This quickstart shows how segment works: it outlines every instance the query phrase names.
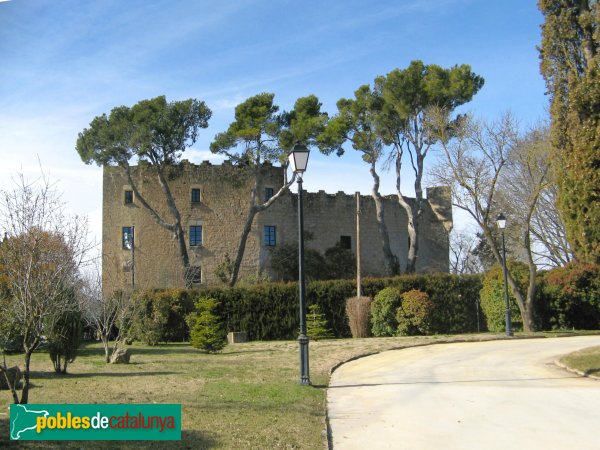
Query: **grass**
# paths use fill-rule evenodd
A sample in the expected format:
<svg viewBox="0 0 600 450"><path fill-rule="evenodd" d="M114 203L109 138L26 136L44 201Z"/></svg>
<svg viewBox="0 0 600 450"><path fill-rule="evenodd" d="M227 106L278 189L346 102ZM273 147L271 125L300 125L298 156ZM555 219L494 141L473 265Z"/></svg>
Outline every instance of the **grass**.
<svg viewBox="0 0 600 450"><path fill-rule="evenodd" d="M498 335L474 335L349 339L326 340L310 343L310 361L311 387L299 385L298 344L294 341L254 342L227 346L222 353L209 355L194 349L187 344L172 344L153 346L134 345L130 347L132 356L130 365L111 365L103 363L103 353L99 344L88 344L82 348L76 361L69 366L69 374L63 376L54 373L49 356L44 352L35 353L32 360L32 381L34 386L30 392L30 403L178 403L182 405L182 441L161 443L159 448L195 449L199 448L314 449L326 448L326 389L331 369L352 358L391 349L442 342L487 340L502 338ZM149 442L8 442L9 431L8 408L12 397L3 390L0 394L0 447L46 449L148 448ZM7 358L8 365L22 365L22 355L12 355Z"/></svg>
<svg viewBox="0 0 600 450"><path fill-rule="evenodd" d="M600 346L596 346L574 352L561 358L560 362L569 368L580 372L587 376L592 375L600 377Z"/></svg>

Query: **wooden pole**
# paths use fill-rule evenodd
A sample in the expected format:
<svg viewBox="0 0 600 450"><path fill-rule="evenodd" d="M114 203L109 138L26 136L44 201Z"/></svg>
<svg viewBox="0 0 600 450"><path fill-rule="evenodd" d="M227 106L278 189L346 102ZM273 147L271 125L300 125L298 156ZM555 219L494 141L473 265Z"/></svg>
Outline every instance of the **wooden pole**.
<svg viewBox="0 0 600 450"><path fill-rule="evenodd" d="M356 198L356 256L357 290L357 297L362 297L362 291L361 260L361 251L360 228L360 215L361 211L360 206L360 192L355 192Z"/></svg>

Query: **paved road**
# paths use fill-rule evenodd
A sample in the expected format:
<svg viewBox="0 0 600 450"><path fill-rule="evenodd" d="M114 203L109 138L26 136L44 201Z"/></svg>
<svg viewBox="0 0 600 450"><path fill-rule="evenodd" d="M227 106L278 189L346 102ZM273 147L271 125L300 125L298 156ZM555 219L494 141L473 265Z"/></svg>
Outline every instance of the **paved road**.
<svg viewBox="0 0 600 450"><path fill-rule="evenodd" d="M334 450L357 449L479 449L578 449L600 449L600 381L579 377L556 367L553 363L557 356L586 347L600 345L600 335L568 338L535 339L435 345L381 353L344 364L333 373L328 394L328 407Z"/></svg>

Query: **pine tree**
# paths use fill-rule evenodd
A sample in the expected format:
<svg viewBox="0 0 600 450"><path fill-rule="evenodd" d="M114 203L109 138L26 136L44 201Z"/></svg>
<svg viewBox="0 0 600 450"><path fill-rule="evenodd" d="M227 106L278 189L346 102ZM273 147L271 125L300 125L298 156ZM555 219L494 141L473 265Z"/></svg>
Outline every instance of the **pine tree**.
<svg viewBox="0 0 600 450"><path fill-rule="evenodd" d="M334 337L328 326L327 321L324 315L321 311L319 305L313 304L308 307L307 322L307 335L311 340L330 339Z"/></svg>
<svg viewBox="0 0 600 450"><path fill-rule="evenodd" d="M193 347L204 350L209 353L214 353L223 349L226 344L226 331L215 312L218 302L211 298L202 298L196 303L197 313L191 317L190 324L191 331L190 334L191 340L190 342Z"/></svg>

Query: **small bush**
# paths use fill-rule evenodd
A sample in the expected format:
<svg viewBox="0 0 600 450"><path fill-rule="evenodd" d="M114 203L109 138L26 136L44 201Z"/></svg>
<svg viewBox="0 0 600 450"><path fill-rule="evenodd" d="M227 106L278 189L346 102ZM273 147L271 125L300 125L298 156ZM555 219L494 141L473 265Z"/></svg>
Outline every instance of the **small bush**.
<svg viewBox="0 0 600 450"><path fill-rule="evenodd" d="M397 333L398 323L396 317L396 312L401 302L401 291L399 287L391 286L380 291L375 297L371 305L372 327L371 331L373 335L378 337L389 336L393 336Z"/></svg>
<svg viewBox="0 0 600 450"><path fill-rule="evenodd" d="M307 322L307 334L310 340L330 339L334 337L332 332L328 327L326 318L325 318L318 304L313 304L308 307Z"/></svg>
<svg viewBox="0 0 600 450"><path fill-rule="evenodd" d="M47 335L49 355L54 367L55 372L64 374L67 373L67 366L76 359L78 349L80 345L82 334L82 329L81 314L78 312L66 312L56 319Z"/></svg>
<svg viewBox="0 0 600 450"><path fill-rule="evenodd" d="M367 297L352 297L346 300L346 311L351 332L353 338L363 338L369 336L371 303L371 298Z"/></svg>
<svg viewBox="0 0 600 450"><path fill-rule="evenodd" d="M220 321L218 316L214 312L218 305L217 301L211 298L201 298L196 304L197 313L192 313L189 317L189 322L191 330L191 345L196 348L204 350L209 353L217 352L223 349L226 344L226 336L227 332Z"/></svg>
<svg viewBox="0 0 600 450"><path fill-rule="evenodd" d="M554 269L544 274L542 291L544 299L550 311L549 326L554 329L598 329L600 325L600 265L573 263L563 267Z"/></svg>
<svg viewBox="0 0 600 450"><path fill-rule="evenodd" d="M193 309L193 302L190 296L190 291L183 289L172 289L164 290L150 289L135 293L134 301L138 302L137 315L133 318L129 334L130 338L142 341L149 345L155 345L161 342L180 342L187 341L189 337L189 330L184 319Z"/></svg>
<svg viewBox="0 0 600 450"><path fill-rule="evenodd" d="M427 293L414 289L402 294L401 304L397 310L396 317L398 324L398 335L425 335L431 333L431 328L434 305Z"/></svg>
<svg viewBox="0 0 600 450"><path fill-rule="evenodd" d="M481 309L485 316L488 330L492 332L504 332L506 329L505 310L506 312L503 270L501 266L494 266L484 275L483 286L480 292ZM529 276L529 270L526 264L514 261L508 261L507 269L515 280L521 292L526 292ZM517 331L522 330L522 320L519 307L509 285L508 289L509 295L509 302L511 313L511 322L513 330Z"/></svg>

